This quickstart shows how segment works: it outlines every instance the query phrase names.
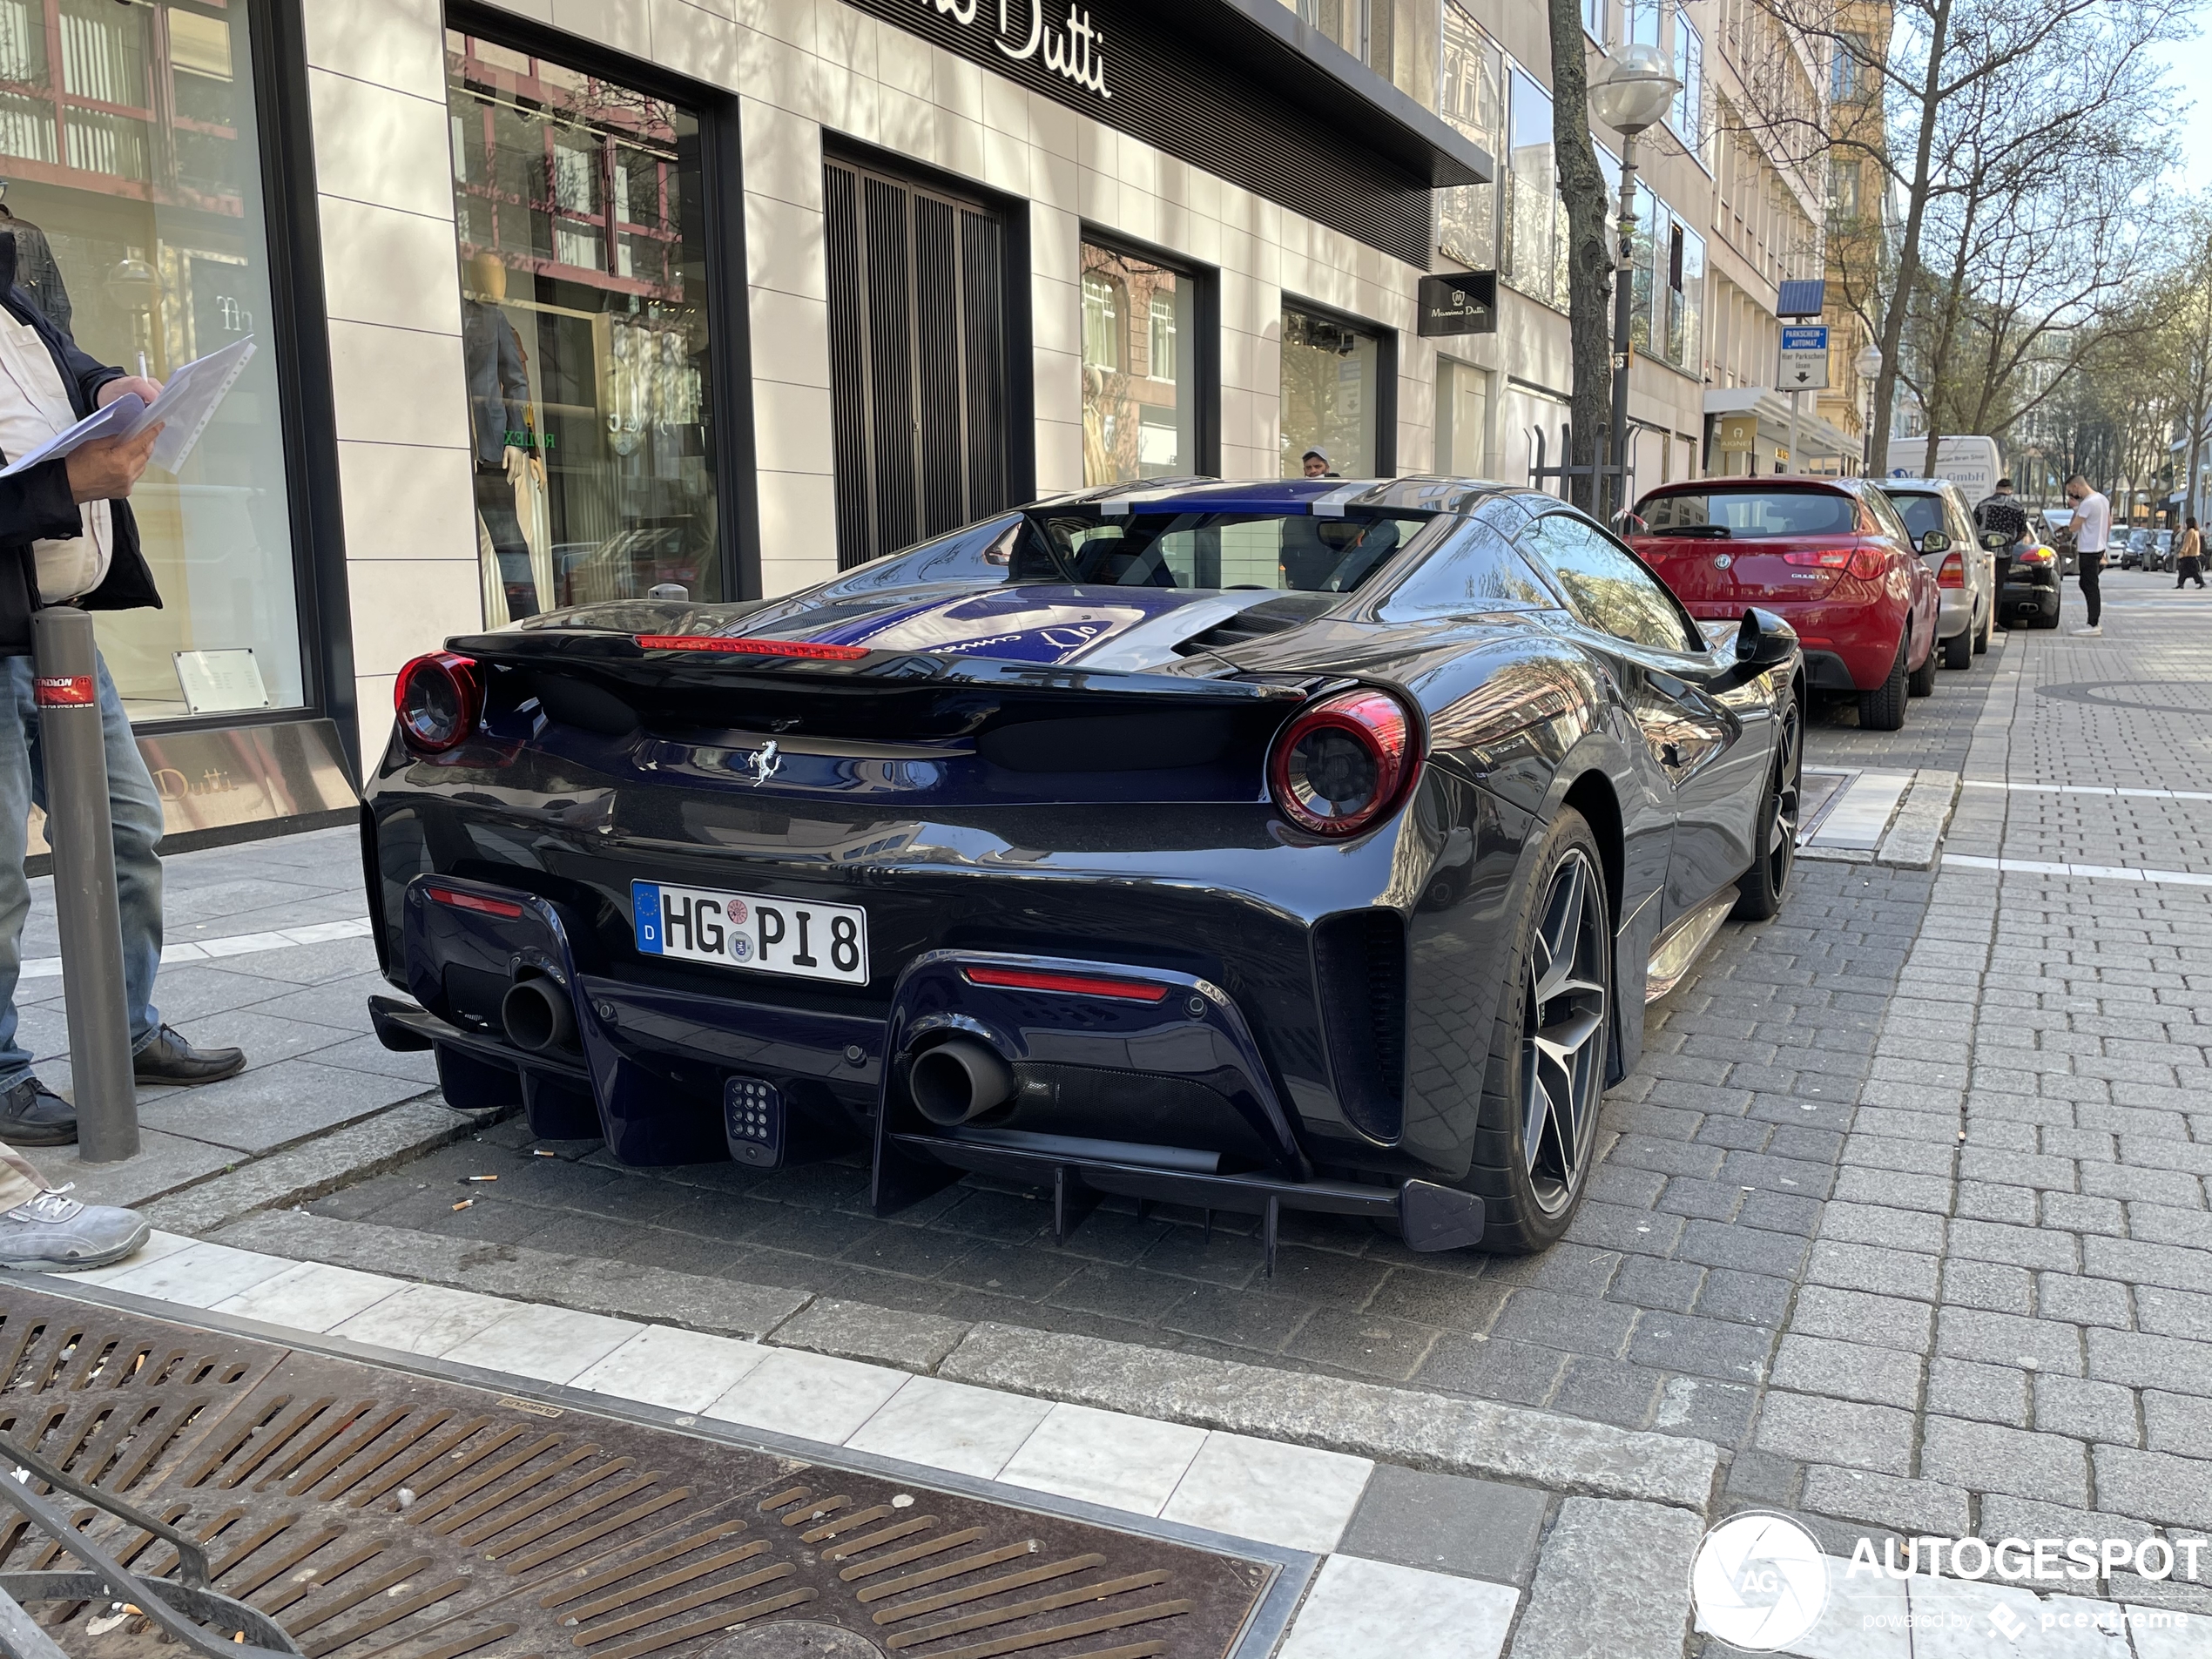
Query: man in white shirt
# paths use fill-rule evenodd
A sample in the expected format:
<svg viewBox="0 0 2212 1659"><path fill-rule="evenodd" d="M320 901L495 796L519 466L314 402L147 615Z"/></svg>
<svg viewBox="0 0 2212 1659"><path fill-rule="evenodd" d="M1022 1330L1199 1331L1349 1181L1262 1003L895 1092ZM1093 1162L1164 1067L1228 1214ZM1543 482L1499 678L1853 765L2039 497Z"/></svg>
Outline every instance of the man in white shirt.
<svg viewBox="0 0 2212 1659"><path fill-rule="evenodd" d="M2109 538L2110 507L2107 496L2096 491L2081 474L2069 479L2065 488L2066 497L2075 507L2071 524L2075 546L2078 579L2086 610L2086 624L2074 631L2077 635L2101 636L2101 572Z"/></svg>

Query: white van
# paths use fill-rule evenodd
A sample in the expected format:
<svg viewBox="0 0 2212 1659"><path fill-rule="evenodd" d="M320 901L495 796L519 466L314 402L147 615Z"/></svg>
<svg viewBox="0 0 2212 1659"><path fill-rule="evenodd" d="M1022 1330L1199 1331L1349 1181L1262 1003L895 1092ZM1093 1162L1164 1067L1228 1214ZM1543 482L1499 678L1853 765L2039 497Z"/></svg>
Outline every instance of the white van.
<svg viewBox="0 0 2212 1659"><path fill-rule="evenodd" d="M1924 435L1891 439L1885 476L1900 478L1933 477L1955 483L1973 507L1993 493L2004 469L1996 439L1986 436L1945 436L1938 441L1936 465L1932 474L1926 470L1927 438Z"/></svg>

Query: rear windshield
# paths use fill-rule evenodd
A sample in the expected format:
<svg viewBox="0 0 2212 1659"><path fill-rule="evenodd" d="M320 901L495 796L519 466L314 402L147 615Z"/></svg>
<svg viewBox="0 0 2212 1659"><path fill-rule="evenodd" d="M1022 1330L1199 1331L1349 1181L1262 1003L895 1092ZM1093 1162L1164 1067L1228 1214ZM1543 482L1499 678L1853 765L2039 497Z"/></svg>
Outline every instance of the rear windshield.
<svg viewBox="0 0 2212 1659"><path fill-rule="evenodd" d="M1850 496L1822 490L1742 490L1651 496L1641 506L1640 514L1653 534L1710 527L1743 536L1852 534L1856 523L1855 502Z"/></svg>
<svg viewBox="0 0 2212 1659"><path fill-rule="evenodd" d="M1269 589L1346 593L1361 585L1422 536L1434 522L1431 517L1355 513L1341 518L1224 513L1136 515L1121 518L1037 514L1031 518L1032 531L1014 554L1011 581L1071 581L1087 585L1190 589Z"/></svg>
<svg viewBox="0 0 2212 1659"><path fill-rule="evenodd" d="M1885 492L1915 541L1930 531L1946 531L1942 497L1932 495L1907 492Z"/></svg>

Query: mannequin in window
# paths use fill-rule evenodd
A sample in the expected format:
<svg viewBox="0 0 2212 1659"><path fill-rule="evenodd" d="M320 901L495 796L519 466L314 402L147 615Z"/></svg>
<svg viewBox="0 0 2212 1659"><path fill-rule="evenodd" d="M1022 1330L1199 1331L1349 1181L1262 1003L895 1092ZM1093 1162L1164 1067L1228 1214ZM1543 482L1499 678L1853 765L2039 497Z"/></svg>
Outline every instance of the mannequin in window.
<svg viewBox="0 0 2212 1659"><path fill-rule="evenodd" d="M16 244L17 286L31 299L44 316L66 334L71 331L72 307L48 239L40 226L14 214L5 203L8 181L0 178L0 227L10 233Z"/></svg>
<svg viewBox="0 0 2212 1659"><path fill-rule="evenodd" d="M532 571L530 550L516 512L516 488L530 473L529 453L522 442L527 435L529 397L526 357L516 329L501 307L507 293L507 268L495 254L479 253L470 258L462 303L464 362L471 417L475 503L482 526L493 548L509 618L517 620L538 614L541 607Z"/></svg>

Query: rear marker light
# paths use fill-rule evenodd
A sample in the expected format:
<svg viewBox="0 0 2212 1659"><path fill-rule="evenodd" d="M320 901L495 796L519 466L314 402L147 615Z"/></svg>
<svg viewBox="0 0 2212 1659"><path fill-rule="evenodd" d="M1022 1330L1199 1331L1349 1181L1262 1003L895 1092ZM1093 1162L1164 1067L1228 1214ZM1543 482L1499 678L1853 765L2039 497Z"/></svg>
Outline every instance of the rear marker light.
<svg viewBox="0 0 2212 1659"><path fill-rule="evenodd" d="M1960 554L1954 552L1946 556L1939 568L1937 583L1940 589L1953 590L1963 589L1966 585L1964 561Z"/></svg>
<svg viewBox="0 0 2212 1659"><path fill-rule="evenodd" d="M475 730L482 708L482 694L475 660L450 653L436 653L416 658L402 666L395 684L395 705L402 738L408 747L421 754L439 754L456 747Z"/></svg>
<svg viewBox="0 0 2212 1659"><path fill-rule="evenodd" d="M1359 833L1379 821L1405 797L1419 768L1412 724L1405 709L1394 698L1379 691L1359 691L1333 696L1293 717L1277 740L1268 765L1271 790L1278 806L1299 827L1318 835L1340 839Z"/></svg>
<svg viewBox="0 0 2212 1659"><path fill-rule="evenodd" d="M968 965L961 969L963 977L974 984L995 988L1051 991L1154 1003L1163 1001L1169 993L1166 987L1125 980L1056 971Z"/></svg>
<svg viewBox="0 0 2212 1659"><path fill-rule="evenodd" d="M455 908L509 920L519 919L524 915L524 905L516 901L495 898L449 887L433 885L425 889L434 901Z"/></svg>
<svg viewBox="0 0 2212 1659"><path fill-rule="evenodd" d="M694 651L718 653L844 661L862 658L870 653L863 647L764 638L700 636L637 636L637 645L645 650Z"/></svg>

